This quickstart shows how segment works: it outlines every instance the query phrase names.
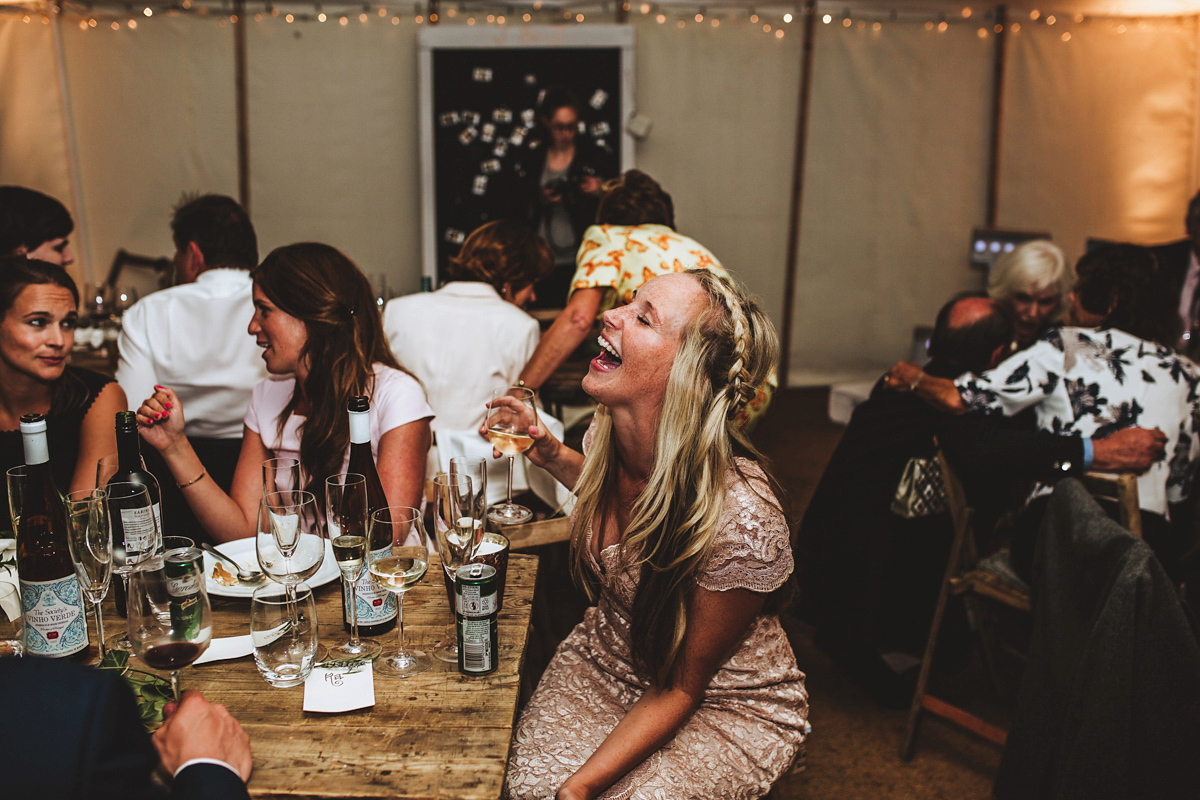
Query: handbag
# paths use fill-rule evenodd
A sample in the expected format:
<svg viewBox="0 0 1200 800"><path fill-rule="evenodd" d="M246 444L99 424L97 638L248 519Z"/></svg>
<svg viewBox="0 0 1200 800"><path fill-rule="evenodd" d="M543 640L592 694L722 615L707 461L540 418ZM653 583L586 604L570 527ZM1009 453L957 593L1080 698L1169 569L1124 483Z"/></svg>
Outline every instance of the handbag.
<svg viewBox="0 0 1200 800"><path fill-rule="evenodd" d="M939 514L947 510L947 496L943 479L939 464L934 458L912 457L907 463L896 488L891 508L892 512L906 519L922 518Z"/></svg>

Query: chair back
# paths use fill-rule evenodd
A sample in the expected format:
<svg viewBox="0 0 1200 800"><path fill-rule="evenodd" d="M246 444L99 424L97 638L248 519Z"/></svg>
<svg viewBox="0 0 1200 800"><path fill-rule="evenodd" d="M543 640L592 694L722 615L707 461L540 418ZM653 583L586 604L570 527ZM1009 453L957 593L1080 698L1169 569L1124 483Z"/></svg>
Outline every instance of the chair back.
<svg viewBox="0 0 1200 800"><path fill-rule="evenodd" d="M1113 501L1117 504L1120 524L1140 539L1143 535L1137 480L1135 475L1128 473L1108 473L1088 472L1081 478L1082 482L1092 496Z"/></svg>

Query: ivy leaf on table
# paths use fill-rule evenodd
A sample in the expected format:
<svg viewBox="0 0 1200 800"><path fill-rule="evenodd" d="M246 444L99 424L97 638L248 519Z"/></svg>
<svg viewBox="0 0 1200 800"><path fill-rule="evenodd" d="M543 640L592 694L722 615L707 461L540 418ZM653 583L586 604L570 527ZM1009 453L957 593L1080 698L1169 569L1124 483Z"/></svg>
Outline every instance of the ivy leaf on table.
<svg viewBox="0 0 1200 800"><path fill-rule="evenodd" d="M134 695L143 725L150 731L157 729L163 723L163 711L166 703L174 699L169 681L162 677L142 670L132 669L129 665L130 653L114 649L108 651L98 665L99 669L117 671L126 681Z"/></svg>

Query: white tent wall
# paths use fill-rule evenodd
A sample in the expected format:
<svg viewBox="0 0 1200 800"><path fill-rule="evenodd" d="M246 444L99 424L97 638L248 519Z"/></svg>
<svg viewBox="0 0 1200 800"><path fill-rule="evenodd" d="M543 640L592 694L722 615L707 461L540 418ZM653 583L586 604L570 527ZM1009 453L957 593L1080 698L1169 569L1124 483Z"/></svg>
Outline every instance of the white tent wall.
<svg viewBox="0 0 1200 800"><path fill-rule="evenodd" d="M940 304L955 291L979 286L980 276L965 264L971 228L983 220L984 211L992 48L970 25L954 24L945 33L929 32L919 23L884 24L881 30L818 24L815 45L811 115L789 370L791 385L822 383L879 373L879 368L907 356L913 325L932 321Z"/></svg>
<svg viewBox="0 0 1200 800"><path fill-rule="evenodd" d="M281 18L267 18L248 27L251 212L259 233L263 256L273 246L302 240L327 242L341 249L367 273L386 273L391 290L405 294L419 290L421 267L419 154L417 116L417 27L410 18L395 26L377 18L366 24L288 24Z"/></svg>
<svg viewBox="0 0 1200 800"><path fill-rule="evenodd" d="M982 275L966 266L969 231L984 222L993 43L989 20L952 20L944 34L904 19L873 25L817 24L806 178L788 377L794 385L874 373L907 353L912 326L931 322L940 303L957 289L981 286ZM1197 182L1198 18L1131 21L1124 35L1105 19L1051 26L1026 22L1010 39L1001 158L999 225L1050 231L1074 259L1089 235L1154 243L1182 235L1182 211ZM343 249L368 272L385 272L394 291L419 287L420 222L417 133L417 26L412 19L290 24L267 15L247 24L251 205L263 252L293 240L327 241ZM636 163L663 182L675 197L680 228L709 246L760 295L777 324L782 322L792 163L801 65L801 26L794 22L780 40L742 19L679 28L635 14L635 109L654 120L650 137L637 145ZM118 247L154 256L170 254L169 211L184 190L237 194L233 26L215 15L154 15L136 27L79 29L77 18L60 22L89 236L80 242L81 262L100 277ZM35 186L74 206L50 26L0 16L0 182Z"/></svg>
<svg viewBox="0 0 1200 800"><path fill-rule="evenodd" d="M52 29L50 25L23 22L16 14L0 14L0 80L5 88L0 98L0 183L26 186L60 199L71 211L75 212L69 164L68 150Z"/></svg>
<svg viewBox="0 0 1200 800"><path fill-rule="evenodd" d="M78 243L94 280L103 279L118 248L151 256L172 255L169 214L183 192L208 191L237 195L233 71L233 39L229 26L220 27L214 19L163 16L142 23L136 30L97 28L84 31L68 21L62 24L66 70L80 164L80 188L88 216L88 241Z"/></svg>
<svg viewBox="0 0 1200 800"><path fill-rule="evenodd" d="M1063 42L1061 26L1026 26L1010 40L998 223L1006 228L1049 231L1072 262L1081 254L1088 236L1153 245L1183 237L1186 204L1196 190L1197 81L1197 17L1122 23L1097 22L1071 26L1069 41Z"/></svg>
<svg viewBox="0 0 1200 800"><path fill-rule="evenodd" d="M779 40L765 36L758 26L729 23L718 28L699 26L682 29L638 16L635 27L636 110L651 117L654 126L648 139L637 146L636 165L661 181L674 198L678 230L701 241L757 295L778 326L783 316L783 289L800 73L802 36L795 35Z"/></svg>

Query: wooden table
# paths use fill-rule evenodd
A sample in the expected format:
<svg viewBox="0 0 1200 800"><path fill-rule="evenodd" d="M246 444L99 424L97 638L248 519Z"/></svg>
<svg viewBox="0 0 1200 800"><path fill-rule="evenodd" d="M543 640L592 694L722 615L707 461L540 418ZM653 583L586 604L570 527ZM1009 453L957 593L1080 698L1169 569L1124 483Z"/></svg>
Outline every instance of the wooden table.
<svg viewBox="0 0 1200 800"><path fill-rule="evenodd" d="M303 713L303 686L283 690L266 685L250 657L186 668L180 676L183 689L200 689L209 700L226 705L250 736L255 768L248 787L252 796L269 798L443 798L496 800L500 794L516 712L537 567L537 557L513 553L509 558L503 610L499 618L500 668L485 677L465 677L452 665L435 660L430 671L405 679L374 675L375 707L339 715ZM451 619L443 584L432 567L426 577L405 599L406 641L429 653ZM344 642L339 581L316 590L321 643ZM215 637L249 634L249 600L213 598ZM386 654L395 643L395 631L380 638Z"/></svg>

